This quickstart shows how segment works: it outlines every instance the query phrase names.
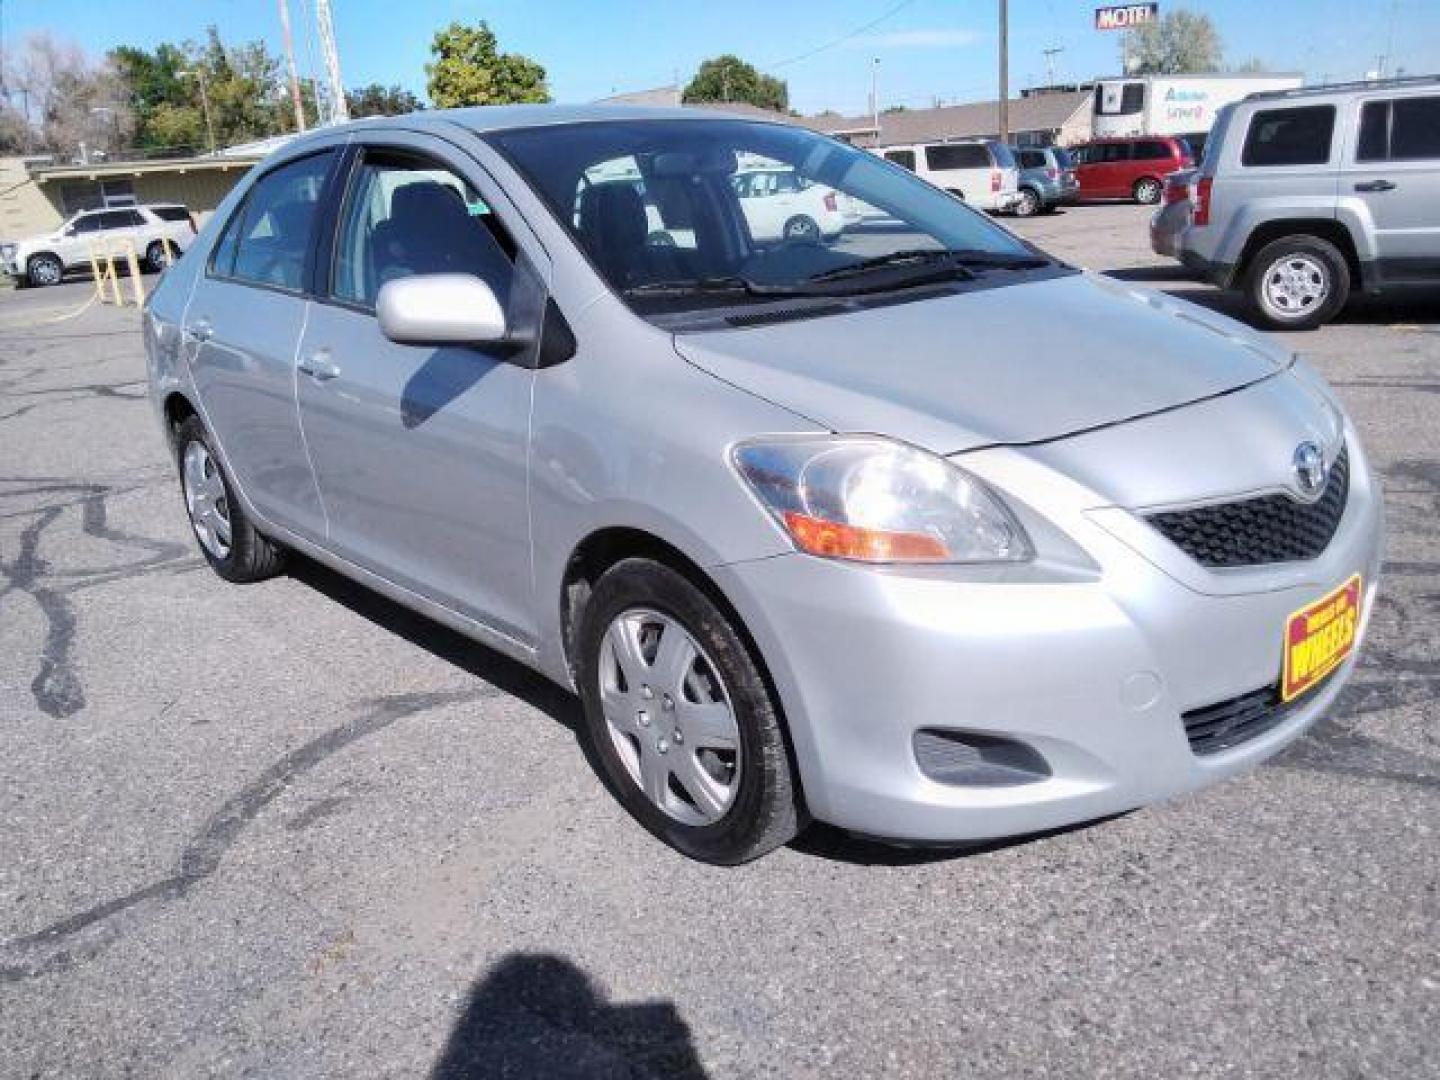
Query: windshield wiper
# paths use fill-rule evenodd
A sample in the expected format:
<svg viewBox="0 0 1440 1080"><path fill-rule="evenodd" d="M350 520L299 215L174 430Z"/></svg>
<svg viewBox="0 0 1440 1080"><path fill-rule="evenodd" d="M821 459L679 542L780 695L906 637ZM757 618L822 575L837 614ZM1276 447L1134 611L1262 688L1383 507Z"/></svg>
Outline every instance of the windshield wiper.
<svg viewBox="0 0 1440 1080"><path fill-rule="evenodd" d="M629 297L654 297L681 296L697 294L739 294L761 296L782 296L795 295L804 291L793 286L763 284L739 276L723 276L692 279L681 279L652 282L631 286L622 290L622 295Z"/></svg>
<svg viewBox="0 0 1440 1080"><path fill-rule="evenodd" d="M991 268L1016 270L1037 269L1052 265L1054 261L1046 256L1033 253L1019 253L999 252L982 249L954 249L950 253L959 264L968 268Z"/></svg>
<svg viewBox="0 0 1440 1080"><path fill-rule="evenodd" d="M970 277L968 271L958 266L952 252L944 249L923 248L919 249L903 249L864 259L812 275L805 280L809 282L820 282L840 280L869 273L876 270L914 268L924 270L927 276L933 272L938 264L949 270L959 271L957 276Z"/></svg>

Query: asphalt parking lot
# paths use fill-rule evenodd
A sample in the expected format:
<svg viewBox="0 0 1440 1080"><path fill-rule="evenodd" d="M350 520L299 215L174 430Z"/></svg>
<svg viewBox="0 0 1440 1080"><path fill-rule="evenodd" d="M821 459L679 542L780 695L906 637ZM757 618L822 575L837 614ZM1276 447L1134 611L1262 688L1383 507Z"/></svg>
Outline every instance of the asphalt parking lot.
<svg viewBox="0 0 1440 1080"><path fill-rule="evenodd" d="M869 1077L1432 1077L1440 1073L1440 322L1440 295L1361 305L1323 331L1288 337L1338 387L1383 478L1389 517L1386 575L1361 670L1329 718L1260 771L1193 796L1062 834L967 853L894 850L819 829L758 863L727 871L687 862L635 827L602 788L575 742L575 703L524 669L306 563L265 585L227 586L204 567L185 522L173 470L151 417L135 312L96 308L51 322L86 299L84 284L0 295L0 1077ZM1017 230L1078 263L1230 311L1231 304L1148 252L1141 208L1106 205L1018 222Z"/></svg>

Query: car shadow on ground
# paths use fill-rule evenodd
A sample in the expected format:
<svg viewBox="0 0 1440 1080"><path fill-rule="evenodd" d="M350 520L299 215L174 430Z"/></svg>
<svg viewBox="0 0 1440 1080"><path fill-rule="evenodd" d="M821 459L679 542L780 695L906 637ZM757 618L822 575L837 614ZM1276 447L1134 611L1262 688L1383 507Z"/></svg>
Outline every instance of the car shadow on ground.
<svg viewBox="0 0 1440 1080"><path fill-rule="evenodd" d="M431 1080L488 1080L492 1078L543 1077L552 1080L596 1080L644 1077L703 1080L707 1075L697 1055L689 1028L671 1001L610 1003L582 970L564 957L542 953L516 953L506 956L473 986L467 1003L431 1072Z"/></svg>
<svg viewBox="0 0 1440 1080"><path fill-rule="evenodd" d="M820 823L813 824L790 845L794 850L829 860L864 866L914 866L980 856L1019 847L1099 826L1126 815L1121 813L1030 834L984 841L947 844L902 844L852 833Z"/></svg>

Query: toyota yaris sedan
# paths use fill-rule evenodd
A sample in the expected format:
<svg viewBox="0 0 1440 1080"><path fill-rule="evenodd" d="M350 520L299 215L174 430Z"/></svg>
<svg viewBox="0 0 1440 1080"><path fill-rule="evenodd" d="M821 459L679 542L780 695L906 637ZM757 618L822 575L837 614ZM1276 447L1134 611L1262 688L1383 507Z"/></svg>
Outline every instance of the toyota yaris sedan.
<svg viewBox="0 0 1440 1080"><path fill-rule="evenodd" d="M144 322L153 399L177 461L185 506L202 553L223 579L242 583L273 575L298 551L573 688L603 780L641 825L691 858L740 863L788 841L811 819L899 842L970 842L1091 820L1204 786L1258 764L1304 732L1333 701L1352 670L1375 595L1382 531L1381 497L1353 425L1315 372L1272 342L1213 312L1070 267L882 158L796 127L688 110L510 107L432 113L345 125L297 139L252 170L153 294ZM876 209L825 244L808 235L756 238L736 194L739 167L776 169Z"/></svg>

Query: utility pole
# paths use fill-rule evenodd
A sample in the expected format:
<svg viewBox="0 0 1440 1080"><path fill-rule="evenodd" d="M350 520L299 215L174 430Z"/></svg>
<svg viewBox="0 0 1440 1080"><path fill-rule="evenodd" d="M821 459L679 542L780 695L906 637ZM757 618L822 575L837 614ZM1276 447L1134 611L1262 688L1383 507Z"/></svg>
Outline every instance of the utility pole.
<svg viewBox="0 0 1440 1080"><path fill-rule="evenodd" d="M283 40L287 64L289 85L294 111L297 132L304 132L306 128L304 112L297 71L287 0L278 0L279 12L283 35Z"/></svg>
<svg viewBox="0 0 1440 1080"><path fill-rule="evenodd" d="M315 0L315 14L318 34L327 74L331 100L331 119L336 122L348 121L349 117L348 105L341 75L338 51L335 38L330 0Z"/></svg>
<svg viewBox="0 0 1440 1080"><path fill-rule="evenodd" d="M872 121L874 132L875 145L879 146L881 142L881 137L878 100L878 68L881 60L877 57L872 59L872 80L871 93Z"/></svg>
<svg viewBox="0 0 1440 1080"><path fill-rule="evenodd" d="M1008 99L1009 89L1008 52L1008 0L999 0L999 132L998 137L1000 142L1009 144L1009 116Z"/></svg>

